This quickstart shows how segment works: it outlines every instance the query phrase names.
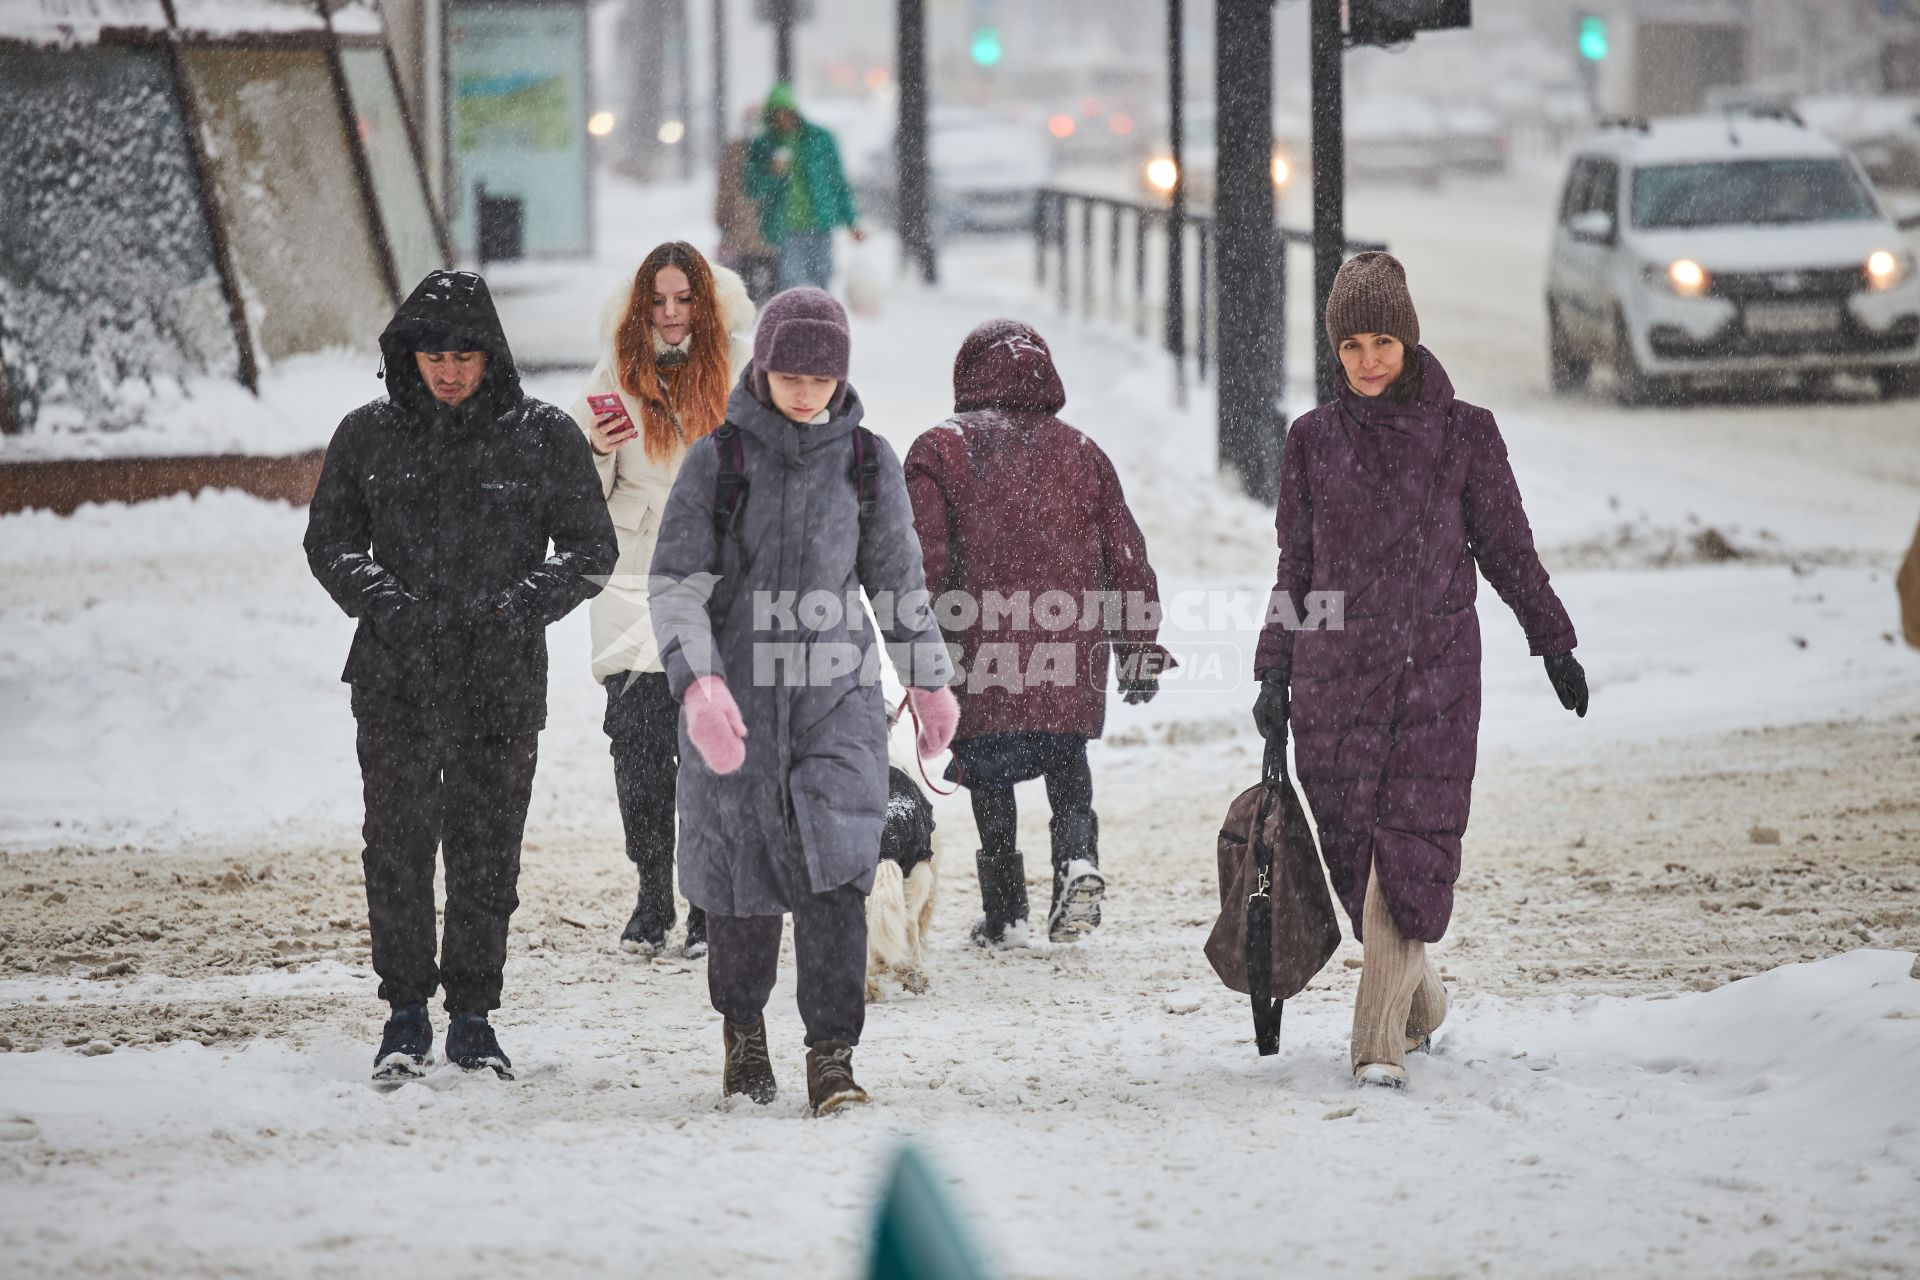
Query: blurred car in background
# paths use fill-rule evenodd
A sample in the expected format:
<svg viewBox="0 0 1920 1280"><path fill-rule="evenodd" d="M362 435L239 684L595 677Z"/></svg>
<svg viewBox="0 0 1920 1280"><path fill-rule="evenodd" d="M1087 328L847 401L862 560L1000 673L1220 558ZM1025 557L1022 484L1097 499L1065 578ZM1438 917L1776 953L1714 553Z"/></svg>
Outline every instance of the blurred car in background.
<svg viewBox="0 0 1920 1280"><path fill-rule="evenodd" d="M1037 189L1049 183L1053 161L1043 133L1031 119L972 107L941 104L931 109L928 117L932 218L939 234L1026 231L1032 227ZM891 226L897 224L898 176L891 136L885 145L868 149L852 178L864 215Z"/></svg>
<svg viewBox="0 0 1920 1280"><path fill-rule="evenodd" d="M1034 110L1041 121L1054 168L1136 165L1152 138L1165 136L1163 91L1158 88L1162 67L1157 59L1122 50L1108 50L1093 58L1078 50L1057 57L1026 60L1008 70L1005 97Z"/></svg>
<svg viewBox="0 0 1920 1280"><path fill-rule="evenodd" d="M1194 103L1183 109L1181 161L1186 173L1186 198L1195 208L1210 209L1216 197L1217 133L1215 109L1212 103ZM1144 195L1161 200L1170 198L1179 171L1164 140L1139 167L1139 184ZM1283 191L1294 177L1298 157L1276 137L1269 173L1277 191Z"/></svg>
<svg viewBox="0 0 1920 1280"><path fill-rule="evenodd" d="M1616 123L1578 149L1565 182L1551 254L1546 304L1551 386L1564 394L1585 384L1595 364L1610 363L1617 399L1640 402L1677 383L1794 375L1871 374L1886 397L1920 395L1920 275L1913 250L1859 165L1840 144L1793 119L1728 114Z"/></svg>
<svg viewBox="0 0 1920 1280"><path fill-rule="evenodd" d="M1424 99L1408 96L1367 95L1354 97L1347 104L1345 118L1346 172L1349 181L1382 181L1403 182L1429 188L1438 186L1447 166L1446 136L1437 107Z"/></svg>
<svg viewBox="0 0 1920 1280"><path fill-rule="evenodd" d="M1796 112L1809 126L1829 135L1849 148L1871 178L1881 187L1920 189L1920 96L1879 96L1819 95L1800 98L1793 105Z"/></svg>
<svg viewBox="0 0 1920 1280"><path fill-rule="evenodd" d="M1470 104L1440 104L1423 98L1373 95L1349 103L1345 118L1346 173L1351 182L1408 182L1425 187L1437 186L1447 173L1499 173L1508 167L1508 129L1494 111ZM1184 112L1184 153L1189 201L1203 207L1211 206L1216 188L1216 114L1212 103L1197 103ZM1278 191L1310 182L1311 120L1304 109L1284 104L1275 111L1272 175ZM1175 172L1163 133L1161 142L1139 166L1142 192L1163 198L1170 194Z"/></svg>
<svg viewBox="0 0 1920 1280"><path fill-rule="evenodd" d="M1507 170L1509 157L1509 129L1499 114L1487 107L1473 104L1440 104L1437 108L1442 151L1442 167L1449 172L1486 175L1503 173Z"/></svg>

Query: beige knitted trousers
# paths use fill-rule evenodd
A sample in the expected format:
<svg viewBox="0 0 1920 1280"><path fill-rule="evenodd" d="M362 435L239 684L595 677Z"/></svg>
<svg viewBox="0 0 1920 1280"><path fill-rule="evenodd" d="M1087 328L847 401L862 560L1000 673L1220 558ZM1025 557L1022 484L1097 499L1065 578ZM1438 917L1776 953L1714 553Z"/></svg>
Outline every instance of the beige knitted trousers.
<svg viewBox="0 0 1920 1280"><path fill-rule="evenodd" d="M1356 1001L1351 1042L1352 1067L1357 1071L1363 1065L1380 1064L1403 1067L1404 1055L1440 1025L1446 1014L1446 995L1437 971L1426 956L1426 944L1402 938L1387 908L1377 874L1371 874L1362 910L1363 966Z"/></svg>

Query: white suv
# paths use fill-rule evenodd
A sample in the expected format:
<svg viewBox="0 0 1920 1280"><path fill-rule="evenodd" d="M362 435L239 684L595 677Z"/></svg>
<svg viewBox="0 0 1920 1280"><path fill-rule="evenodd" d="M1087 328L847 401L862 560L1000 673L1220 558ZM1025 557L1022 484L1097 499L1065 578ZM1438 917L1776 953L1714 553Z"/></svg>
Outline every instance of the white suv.
<svg viewBox="0 0 1920 1280"><path fill-rule="evenodd" d="M1886 397L1920 395L1920 275L1913 250L1852 158L1838 144L1786 117L1729 115L1611 123L1576 154L1562 196L1549 273L1547 303L1552 386L1563 393L1584 385L1595 362L1610 363L1617 397L1625 403L1648 399L1680 381L1741 380L1757 375L1871 373Z"/></svg>

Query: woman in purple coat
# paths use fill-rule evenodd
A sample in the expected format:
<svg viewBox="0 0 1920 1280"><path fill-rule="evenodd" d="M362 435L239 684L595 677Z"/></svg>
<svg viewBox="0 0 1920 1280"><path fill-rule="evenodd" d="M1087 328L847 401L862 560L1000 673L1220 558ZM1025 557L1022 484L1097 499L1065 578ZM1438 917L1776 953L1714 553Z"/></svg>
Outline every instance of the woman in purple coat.
<svg viewBox="0 0 1920 1280"><path fill-rule="evenodd" d="M1338 398L1295 421L1285 441L1277 517L1279 560L1276 586L1254 664L1262 687L1253 711L1257 727L1283 750L1291 724L1297 772L1318 826L1323 858L1365 951L1350 1048L1356 1083L1404 1088L1404 1054L1421 1045L1446 1014L1446 993L1424 951L1449 925L1475 766L1480 700L1481 645L1475 605L1477 568L1517 617L1563 706L1584 716L1588 697L1572 624L1539 560L1502 439L1491 412L1460 400L1439 360L1419 343L1418 321L1400 262L1385 253L1362 253L1342 266L1326 307L1326 328L1346 374Z"/></svg>

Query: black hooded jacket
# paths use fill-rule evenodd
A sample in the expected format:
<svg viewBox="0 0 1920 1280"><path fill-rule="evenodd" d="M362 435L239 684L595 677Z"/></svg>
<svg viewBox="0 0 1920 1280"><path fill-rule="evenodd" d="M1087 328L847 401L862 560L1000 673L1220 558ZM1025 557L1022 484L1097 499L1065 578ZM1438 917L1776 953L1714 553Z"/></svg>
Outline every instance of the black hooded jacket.
<svg viewBox="0 0 1920 1280"><path fill-rule="evenodd" d="M304 546L312 573L359 626L341 679L353 686L356 716L409 719L457 736L529 732L545 725L547 661L544 628L599 591L617 558L617 542L585 438L566 412L525 395L485 282L472 273L436 271L426 277L399 309L380 339L389 396L350 412L335 431L311 505ZM484 380L473 396L455 408L439 404L421 378L414 357L417 335L450 331L489 357Z"/></svg>

